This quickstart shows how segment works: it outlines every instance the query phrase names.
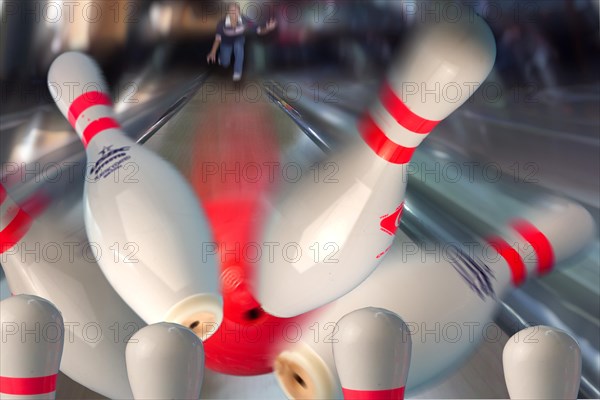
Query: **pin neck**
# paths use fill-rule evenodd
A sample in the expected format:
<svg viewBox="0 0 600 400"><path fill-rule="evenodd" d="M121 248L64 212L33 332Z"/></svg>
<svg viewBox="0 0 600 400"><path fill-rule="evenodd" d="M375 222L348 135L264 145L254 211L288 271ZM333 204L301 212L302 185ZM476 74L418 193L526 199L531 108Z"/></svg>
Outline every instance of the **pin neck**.
<svg viewBox="0 0 600 400"><path fill-rule="evenodd" d="M70 123L80 134L82 142L86 148L91 140L98 134L108 129L120 129L119 123L111 116L105 116L97 117L92 120L88 117L88 122L85 127L77 128L77 123L80 118L84 118L84 113L92 107L97 106L105 106L112 107L112 100L105 93L98 91L91 91L82 94L73 101L68 111L68 119Z"/></svg>
<svg viewBox="0 0 600 400"><path fill-rule="evenodd" d="M402 94L396 94L388 82L384 82L380 94L380 100L385 108L395 120L400 125L411 132L423 134L427 134L433 130L441 121L431 120L426 119L418 115L411 111L402 99Z"/></svg>
<svg viewBox="0 0 600 400"><path fill-rule="evenodd" d="M82 141L85 148L87 148L91 140L96 136L102 132L109 129L122 129L118 122L114 119L110 117L104 117L91 122L84 130L82 134Z"/></svg>
<svg viewBox="0 0 600 400"><path fill-rule="evenodd" d="M70 124L74 127L80 115L90 107L100 105L112 106L112 101L105 93L97 91L90 91L82 94L74 100L69 108L68 113L68 119Z"/></svg>
<svg viewBox="0 0 600 400"><path fill-rule="evenodd" d="M514 221L509 225L530 244L537 257L537 272L540 276L551 271L555 262L554 250L550 241L544 234L528 221L521 219L514 220Z"/></svg>
<svg viewBox="0 0 600 400"><path fill-rule="evenodd" d="M524 254L526 250L532 250L537 261L535 267L535 272L539 275L543 275L551 271L555 262L554 250L550 241L538 228L526 220L519 219L511 222L510 226L530 247L530 249L525 249L517 244L512 246L503 238L499 236L493 236L486 239L487 243L498 252L498 253L507 263L511 271L512 280L513 286L519 286L524 283L529 272L525 261L530 259L530 253Z"/></svg>
<svg viewBox="0 0 600 400"><path fill-rule="evenodd" d="M369 112L362 118L357 127L363 140L376 154L390 163L399 164L405 164L409 162L416 148L427 135L440 121L428 120L412 112L388 83L384 82L379 98L383 110L378 113Z"/></svg>
<svg viewBox="0 0 600 400"><path fill-rule="evenodd" d="M358 129L364 142L380 157L389 162L395 164L405 164L409 162L416 148L411 148L399 145L388 138L384 132L377 125L369 114L366 114L360 122L359 121Z"/></svg>
<svg viewBox="0 0 600 400"><path fill-rule="evenodd" d="M495 249L499 256L503 258L506 262L511 271L512 283L515 286L520 286L526 280L527 272L526 266L520 254L507 242L502 238L498 236L488 237L487 241L492 248Z"/></svg>

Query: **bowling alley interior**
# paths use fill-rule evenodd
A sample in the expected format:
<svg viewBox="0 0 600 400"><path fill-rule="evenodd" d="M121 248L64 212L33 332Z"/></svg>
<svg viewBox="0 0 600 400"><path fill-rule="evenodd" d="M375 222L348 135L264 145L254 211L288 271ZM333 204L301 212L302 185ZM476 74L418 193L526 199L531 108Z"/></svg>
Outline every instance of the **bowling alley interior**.
<svg viewBox="0 0 600 400"><path fill-rule="evenodd" d="M0 0L0 398L18 399L600 399L600 4L599 0Z"/></svg>

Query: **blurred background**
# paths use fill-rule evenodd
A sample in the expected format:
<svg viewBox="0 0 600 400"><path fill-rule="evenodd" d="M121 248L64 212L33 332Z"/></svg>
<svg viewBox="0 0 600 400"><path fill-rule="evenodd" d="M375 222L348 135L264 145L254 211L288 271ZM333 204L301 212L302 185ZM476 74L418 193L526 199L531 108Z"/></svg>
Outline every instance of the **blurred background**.
<svg viewBox="0 0 600 400"><path fill-rule="evenodd" d="M275 17L279 27L267 36L247 36L244 78L239 88L230 87L231 70L207 65L206 58L214 41L216 24L226 14L226 1L102 1L0 0L0 155L2 183L16 199L42 186L55 204L58 219L81 194L81 182L57 182L48 167L84 152L78 138L55 108L47 88L46 75L53 58L68 50L84 51L98 60L112 89L119 119L131 137L142 141L175 164L190 180L194 180L194 153L188 142L203 137L208 147L207 132L230 131L220 139L242 148L255 132L273 132L276 150L299 163L318 157L322 150L343 142L349 125L371 102L391 60L416 24L436 18L453 18L456 9L451 2L395 0L352 1L348 0L239 1L242 13L258 26ZM496 38L498 52L494 71L474 97L438 127L430 139L432 147L496 169L524 194L551 193L580 203L590 211L598 225L600 204L600 9L598 0L544 0L532 1L476 0L464 1L488 21ZM578 338L584 357L580 397L600 398L600 249L597 236L586 250L558 272L526 284L503 300L496 322L502 330L504 341L525 324L549 324L566 330ZM502 342L483 343L455 374L414 396L425 398L506 398L501 368ZM215 374L207 376L206 397L283 397L272 377L232 378ZM59 383L58 398L101 398L64 377ZM203 201L211 196L210 188L196 190Z"/></svg>

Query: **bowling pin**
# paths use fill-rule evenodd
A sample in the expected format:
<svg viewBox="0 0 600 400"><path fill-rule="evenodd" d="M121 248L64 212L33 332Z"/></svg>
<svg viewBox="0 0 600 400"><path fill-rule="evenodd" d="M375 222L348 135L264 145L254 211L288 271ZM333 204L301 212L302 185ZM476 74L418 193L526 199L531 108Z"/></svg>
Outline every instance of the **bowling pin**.
<svg viewBox="0 0 600 400"><path fill-rule="evenodd" d="M492 239L498 235L512 244L531 250L526 260L537 260L538 272L550 271L555 261L554 251L563 260L562 253L570 254L570 248L573 242L588 243L592 224L584 223L581 228L572 229L569 220L564 218L555 218L557 214L571 215L583 215L587 213L580 205L568 199L556 195L538 185L518 185L512 182L514 178L504 179L488 176L497 173L493 169L487 170L490 165L470 161L437 139L426 143L415 152L411 162L411 171L407 177L413 193L418 192L435 201L436 207L441 209L466 225L480 236ZM316 118L311 101L305 101L292 107L276 92L274 100L286 105L286 112L293 116L293 120L308 136L316 132L319 137L327 136L328 143L340 135L340 129L334 125L328 125L325 133L318 128L305 122ZM326 114L336 110L341 119L353 121L353 115L346 111L327 109ZM405 205L414 204L410 191L406 196ZM552 237L552 246L549 246L545 238L548 231ZM559 232L569 229L569 235L564 235ZM586 216L583 221L590 221Z"/></svg>
<svg viewBox="0 0 600 400"><path fill-rule="evenodd" d="M441 208L500 249L506 248L508 244L530 250L530 255L523 260L535 262L539 273L550 271L558 258L564 260L563 253L568 253L574 242L587 242L593 225L585 223L581 226L571 223L580 219L587 221L587 212L578 204L571 200L548 193L541 187L532 187L536 192L527 192L525 185L512 185L506 181L492 182L484 180L485 173L481 167L475 166L470 173L461 174L455 179L427 179L417 171L408 178L413 189L422 193L432 200ZM438 145L427 147L415 155L414 161L418 169L431 170L445 170L451 163L455 165L466 165L467 161L446 147ZM435 153L445 155L437 158ZM568 229L569 235L563 234Z"/></svg>
<svg viewBox="0 0 600 400"><path fill-rule="evenodd" d="M581 351L576 341L568 334L560 330L547 326L533 326L520 331L510 338L503 349L503 365L506 384L511 399L559 399L572 400L577 399L581 375Z"/></svg>
<svg viewBox="0 0 600 400"><path fill-rule="evenodd" d="M395 314L387 310L372 307L368 307L350 312L340 319L337 324L337 332L334 336L333 345L333 354L337 371L343 391L344 399L374 400L379 399L404 399L404 391L408 373L411 355L411 342L409 330L405 323Z"/></svg>
<svg viewBox="0 0 600 400"><path fill-rule="evenodd" d="M467 165L460 155L444 146L430 142L414 154L413 161L417 168L409 176L413 191L407 195L406 202L409 217L404 219L404 224L417 214L431 214L431 201L428 208L420 207L424 192L430 198L436 200L435 207L452 214L463 222L469 220L469 227L492 239L491 233L496 232L500 238L525 252L522 258L533 263L537 274L543 274L551 269L556 262L561 262L580 251L594 236L594 223L588 212L579 205L569 200L545 193L542 188L536 187L536 193L525 193L516 185L508 185L503 181L491 183L482 180L483 173L475 164L473 172L459 176L459 180L445 181L435 180L435 185L423 179L422 184L430 184L432 190L424 191L421 187L419 169L428 171L443 170L458 165ZM278 361L275 367L287 368L286 376L293 376L305 359L311 359L313 365L319 365L311 373L315 376L332 377L329 369L323 366L324 362L313 349L307 346L295 352L285 351L279 356L280 360L294 360L293 369ZM464 345L459 344L455 353L441 353L441 364L433 364L433 375L439 374L445 367L455 363L467 349ZM311 117L310 104L306 108L304 103L287 110L302 121ZM412 371L410 387L414 388L431 378ZM301 123L295 120L300 128L308 132L318 130L313 126L303 127ZM428 220L424 225L430 228L440 222L434 218ZM531 246L549 238L550 246ZM450 243L455 241L456 235L447 233L446 237ZM300 377L305 376L310 367L303 365ZM416 353L423 354L423 344L418 344ZM308 387L315 382L301 380ZM458 205L461 209L461 214L454 211ZM325 387L326 377L319 382ZM467 237L463 241L468 244L472 240ZM423 361L415 361L420 369ZM321 334L331 334L331 330L325 331ZM561 234L569 229L570 235ZM317 350L323 350L322 346L316 345ZM331 329L331 322L325 321ZM493 203L488 202L490 198L494 199Z"/></svg>
<svg viewBox="0 0 600 400"><path fill-rule="evenodd" d="M122 132L115 117L107 86L96 63L86 55L75 52L67 52L56 58L48 72L48 87L58 107L78 133L86 149L88 166L84 191L84 209L86 230L90 242L98 246L97 261L109 282L128 305L148 323L164 321L179 323L192 328L203 339L209 336L222 321L222 303L218 290L218 278L214 256L204 251L211 238L210 231L197 199L183 177L166 161L132 141Z"/></svg>
<svg viewBox="0 0 600 400"><path fill-rule="evenodd" d="M465 11L459 20L442 22L426 28L415 39L409 51L402 53L387 74L379 98L358 125L361 138L338 154L334 154L325 164L334 167L334 175L328 179L315 181L315 174L304 174L302 180L284 194L274 207L262 242L273 244L273 257L263 257L259 266L255 288L256 296L264 309L275 316L292 317L328 303L353 289L371 273L389 250L402 213L408 163L416 148L434 127L466 101L473 92L472 87L482 82L488 75L494 63L496 48L491 30L480 17ZM451 100L447 95L449 86L453 88Z"/></svg>
<svg viewBox="0 0 600 400"><path fill-rule="evenodd" d="M0 310L1 332L2 336L0 352L0 398L5 399L55 399L56 381L62 354L64 337L64 326L61 314L52 303L40 297L29 295L15 295L0 302Z"/></svg>
<svg viewBox="0 0 600 400"><path fill-rule="evenodd" d="M47 299L59 307L66 321L65 329L67 338L64 345L60 370L73 380L106 397L123 399L132 397L125 364L125 350L127 339L145 324L121 299L107 281L91 255L84 250L89 247L83 228L83 211L76 205L72 208L79 211L78 219L81 225L63 227L63 214L56 220L42 210L38 216L16 204L0 183L0 262L4 270L9 288L13 294L31 294ZM67 229L79 229L77 234L63 233ZM30 204L36 202L35 195L25 201Z"/></svg>
<svg viewBox="0 0 600 400"><path fill-rule="evenodd" d="M499 234L533 250L532 259L538 259L539 271L549 270L554 261L549 249L540 233L549 230L564 230L568 226L554 226L555 215L574 212L579 214L581 206L572 201L554 194L538 185L518 185L513 182L517 178L499 179L503 176L488 163L473 162L462 155L436 136L433 140L425 142L414 154L411 160L411 171L408 175L408 180L413 192L420 191L436 202L438 207L443 209L481 236L488 237ZM358 132L352 132L351 123L356 117L348 111L330 107L323 110L325 105L321 104L317 107L309 100L295 102L293 107L287 103L283 93L271 90L271 95L274 100L308 136L314 135L327 138L327 143L335 143L341 134L339 125L327 124L324 128L306 123L319 117L318 112L336 115L338 120L349 121L344 127L349 134L358 136ZM552 248L560 254L563 246L570 247L570 242L587 241L589 224L585 224L582 229L572 229L569 235L554 235ZM411 193L407 193L405 204L411 203ZM268 83L267 88L275 87L275 83Z"/></svg>
<svg viewBox="0 0 600 400"><path fill-rule="evenodd" d="M420 246L401 231L387 256L369 278L351 292L331 303L306 315L301 324L302 337L298 342L283 347L274 364L278 380L285 392L291 385L292 379L300 380L308 387L320 388L317 398L334 398L340 396L340 384L336 377L336 368L331 349L336 321L349 312L367 306L386 309L398 315L410 329L412 344L412 360L406 388L410 392L454 370L458 364L467 357L481 340L495 341L500 333L491 321L498 307L496 302L510 289L523 283L525 279L540 273L530 247L505 247L498 250L491 244L487 244L462 228L425 198L412 193L413 202L407 205L403 222L412 237L454 238L454 245L426 243ZM573 207L569 213L554 215L556 226L576 226L587 234L583 241L560 241L561 246L552 250L557 263L581 251L594 237L594 219L583 207ZM561 238L565 229L545 232L551 247L557 238Z"/></svg>
<svg viewBox="0 0 600 400"><path fill-rule="evenodd" d="M134 398L139 400L154 399L199 399L204 371L204 354L202 341L189 329L178 324L166 323L159 323L145 327L137 332L130 340L127 346L126 354L127 370Z"/></svg>

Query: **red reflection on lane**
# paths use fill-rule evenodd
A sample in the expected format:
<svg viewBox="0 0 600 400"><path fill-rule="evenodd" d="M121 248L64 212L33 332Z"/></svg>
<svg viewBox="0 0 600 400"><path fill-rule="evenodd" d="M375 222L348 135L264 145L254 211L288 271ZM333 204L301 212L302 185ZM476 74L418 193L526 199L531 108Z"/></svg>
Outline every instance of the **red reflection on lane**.
<svg viewBox="0 0 600 400"><path fill-rule="evenodd" d="M289 342L296 335L297 319L284 319L275 317L264 312L252 294L250 285L253 270L261 257L267 256L268 250L263 247L260 233L268 211L265 207L264 197L273 191L281 174L278 139L266 104L258 102L245 102L242 95L237 98L232 95L226 98L227 102L217 101L205 104L199 118L193 151L191 180L194 188L202 202L213 229L215 240L219 245L218 258L224 304L224 317L221 327L205 342L206 364L208 368L224 373L238 375L252 375L272 372L272 363L282 343Z"/></svg>

